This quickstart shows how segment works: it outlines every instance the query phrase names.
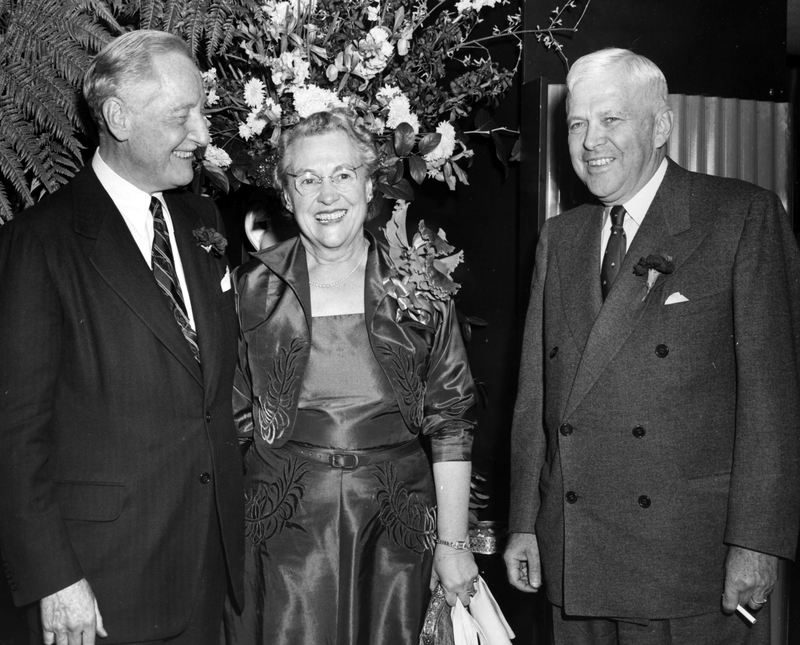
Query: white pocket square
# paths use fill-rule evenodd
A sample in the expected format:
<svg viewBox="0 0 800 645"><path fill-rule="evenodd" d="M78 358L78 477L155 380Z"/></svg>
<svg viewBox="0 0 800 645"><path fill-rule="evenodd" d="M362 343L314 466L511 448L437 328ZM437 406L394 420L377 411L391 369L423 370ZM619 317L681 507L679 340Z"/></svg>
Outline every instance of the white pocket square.
<svg viewBox="0 0 800 645"><path fill-rule="evenodd" d="M222 292L226 292L231 289L231 280L229 267L226 267L226 272L222 279L221 278L220 284Z"/></svg>
<svg viewBox="0 0 800 645"><path fill-rule="evenodd" d="M667 305L675 304L684 302L688 302L688 299L679 292L674 292L667 298L664 304Z"/></svg>

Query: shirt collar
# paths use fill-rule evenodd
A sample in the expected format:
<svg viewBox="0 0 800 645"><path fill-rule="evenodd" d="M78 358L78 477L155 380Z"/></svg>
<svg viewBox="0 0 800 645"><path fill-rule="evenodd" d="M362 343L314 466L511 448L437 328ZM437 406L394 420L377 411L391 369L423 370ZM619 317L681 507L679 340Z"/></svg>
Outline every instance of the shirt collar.
<svg viewBox="0 0 800 645"><path fill-rule="evenodd" d="M654 174L644 187L627 202L623 204L627 215L629 216L640 226L665 176L668 164L665 157Z"/></svg>
<svg viewBox="0 0 800 645"><path fill-rule="evenodd" d="M144 218L149 212L151 195L143 191L116 173L102 158L98 148L92 159L92 167L100 183L108 193L121 213L127 218L135 219ZM160 192L155 195L160 196Z"/></svg>

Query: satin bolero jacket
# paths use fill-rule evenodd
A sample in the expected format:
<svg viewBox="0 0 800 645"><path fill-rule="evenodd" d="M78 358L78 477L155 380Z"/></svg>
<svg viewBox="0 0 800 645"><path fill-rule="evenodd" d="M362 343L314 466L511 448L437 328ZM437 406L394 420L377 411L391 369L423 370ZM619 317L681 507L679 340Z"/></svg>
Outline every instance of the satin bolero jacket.
<svg viewBox="0 0 800 645"><path fill-rule="evenodd" d="M239 358L233 404L240 441L251 441L258 452L281 446L292 437L300 392L311 346L311 310L309 280L305 249L298 237L254 254L251 260L237 269L235 282L240 329ZM433 462L470 460L474 419L475 387L469 365L453 302L434 302L435 315L431 328L421 328L410 321L396 322L397 301L384 290L383 281L395 272L388 254L369 232L364 232L370 244L367 260L365 284L365 323L374 356L391 384L400 411L410 433L430 436Z"/></svg>

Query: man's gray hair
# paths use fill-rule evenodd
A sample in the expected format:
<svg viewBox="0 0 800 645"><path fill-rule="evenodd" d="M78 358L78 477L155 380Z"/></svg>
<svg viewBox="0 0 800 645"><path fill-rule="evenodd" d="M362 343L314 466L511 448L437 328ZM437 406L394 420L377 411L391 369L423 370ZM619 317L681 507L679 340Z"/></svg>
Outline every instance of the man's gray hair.
<svg viewBox="0 0 800 645"><path fill-rule="evenodd" d="M654 112L668 106L668 90L666 78L660 69L651 61L647 58L625 49L615 48L606 48L581 57L572 66L567 76L567 104L569 104L569 98L576 83L613 71L630 81L643 92L647 102L652 104Z"/></svg>
<svg viewBox="0 0 800 645"><path fill-rule="evenodd" d="M185 55L191 60L192 54L188 44L178 36L157 30L136 30L117 37L96 55L84 77L83 92L93 118L99 127L103 129L102 107L105 101L114 96L119 96L125 89L150 80L153 75L153 56L174 52Z"/></svg>

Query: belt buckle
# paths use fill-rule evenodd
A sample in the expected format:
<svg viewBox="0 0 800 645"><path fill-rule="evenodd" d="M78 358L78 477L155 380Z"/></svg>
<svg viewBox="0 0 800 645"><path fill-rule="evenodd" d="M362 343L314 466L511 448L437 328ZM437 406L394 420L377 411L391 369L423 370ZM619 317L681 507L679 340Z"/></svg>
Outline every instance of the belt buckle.
<svg viewBox="0 0 800 645"><path fill-rule="evenodd" d="M348 470L355 469L358 465L359 460L358 455L350 453L334 453L329 455L329 463L331 467Z"/></svg>

